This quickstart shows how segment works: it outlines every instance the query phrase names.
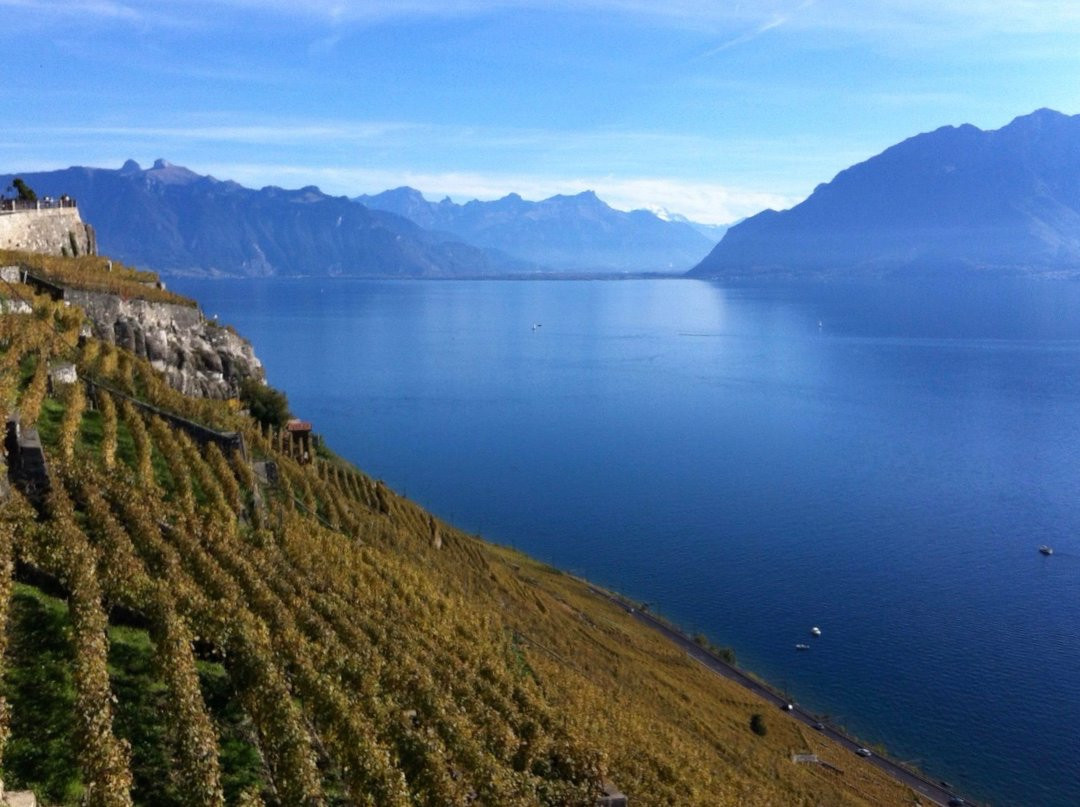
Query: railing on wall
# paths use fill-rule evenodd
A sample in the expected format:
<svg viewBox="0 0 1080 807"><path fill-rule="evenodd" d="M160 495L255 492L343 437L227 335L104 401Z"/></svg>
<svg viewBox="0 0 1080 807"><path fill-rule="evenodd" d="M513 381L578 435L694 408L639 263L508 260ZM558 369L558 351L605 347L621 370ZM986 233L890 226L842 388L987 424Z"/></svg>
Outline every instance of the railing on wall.
<svg viewBox="0 0 1080 807"><path fill-rule="evenodd" d="M42 210L68 208L77 208L77 203L74 198L64 195L58 198L45 197L32 201L20 199L0 199L0 214L24 211Z"/></svg>

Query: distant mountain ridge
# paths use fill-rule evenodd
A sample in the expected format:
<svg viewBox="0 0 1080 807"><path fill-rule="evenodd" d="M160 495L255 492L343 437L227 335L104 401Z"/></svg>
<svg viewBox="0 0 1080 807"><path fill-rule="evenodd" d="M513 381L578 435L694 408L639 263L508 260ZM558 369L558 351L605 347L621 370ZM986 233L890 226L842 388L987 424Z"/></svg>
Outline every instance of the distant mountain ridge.
<svg viewBox="0 0 1080 807"><path fill-rule="evenodd" d="M670 211L662 207L657 206L647 208L659 218L665 221L682 223L691 227L703 235L710 241L715 243L719 241L730 227L730 224L707 224L694 221L683 215Z"/></svg>
<svg viewBox="0 0 1080 807"><path fill-rule="evenodd" d="M996 130L983 131L972 125L948 126L906 140L865 161L840 172L831 182L819 185L806 200L785 212L766 210L732 227L708 256L688 274L701 277L755 277L936 274L943 272L974 272L1004 274L1080 275L1080 118L1041 108Z"/></svg>
<svg viewBox="0 0 1080 807"><path fill-rule="evenodd" d="M505 252L556 271L589 273L680 272L699 262L717 240L706 235L692 223L672 217L662 218L650 210L619 211L610 207L589 190L575 195L557 195L541 201L527 201L515 192L495 201L472 201L460 205L446 198L439 202L428 201L418 189L401 187L377 194L358 196L356 200L370 207L399 214L428 229L447 233L468 243Z"/></svg>
<svg viewBox="0 0 1080 807"><path fill-rule="evenodd" d="M462 243L452 237L428 232L408 219L383 211L371 210L344 197L328 196L312 185L292 191L270 186L255 191L231 181L220 181L159 159L147 170L130 159L119 169L76 167L56 171L18 174L40 195L69 194L77 199L83 218L95 227L101 252L129 263L165 272L239 276L310 275L432 276L437 277L497 275L537 269L527 262ZM5 187L16 175L0 176Z"/></svg>

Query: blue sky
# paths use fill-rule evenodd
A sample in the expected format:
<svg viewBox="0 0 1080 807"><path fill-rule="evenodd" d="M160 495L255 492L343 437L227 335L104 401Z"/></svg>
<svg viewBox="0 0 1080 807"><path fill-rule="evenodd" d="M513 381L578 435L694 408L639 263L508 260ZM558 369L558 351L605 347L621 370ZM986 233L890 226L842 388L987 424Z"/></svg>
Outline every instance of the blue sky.
<svg viewBox="0 0 1080 807"><path fill-rule="evenodd" d="M43 170L76 164L117 167L130 156L145 164L158 157L249 186L316 184L329 193L354 195L409 183L433 198L496 198L514 190L532 199L590 189L618 208L661 206L702 221L722 224L769 206L788 207L842 169L918 132L967 122L992 129L1044 105L1071 114L1080 112L1080 2L979 0L765 0L761 3L690 0L395 0L0 0L0 22L8 46L0 73L0 102L7 113L0 170Z"/></svg>

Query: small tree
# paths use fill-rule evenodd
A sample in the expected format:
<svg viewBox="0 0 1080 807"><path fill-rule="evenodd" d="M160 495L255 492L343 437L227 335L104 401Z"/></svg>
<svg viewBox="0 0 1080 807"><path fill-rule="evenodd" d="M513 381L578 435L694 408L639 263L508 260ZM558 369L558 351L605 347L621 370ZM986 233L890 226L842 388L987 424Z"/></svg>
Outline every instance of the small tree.
<svg viewBox="0 0 1080 807"><path fill-rule="evenodd" d="M240 399L248 409L253 418L262 425L278 429L282 428L290 417L289 405L285 394L253 378L248 378L242 382L239 393Z"/></svg>
<svg viewBox="0 0 1080 807"><path fill-rule="evenodd" d="M750 723L750 728L757 736L766 736L767 732L767 727L763 716L759 713L755 713L751 716Z"/></svg>
<svg viewBox="0 0 1080 807"><path fill-rule="evenodd" d="M37 200L37 194L25 183L23 179L18 177L13 180L13 186L18 195L18 199L21 201L33 202Z"/></svg>

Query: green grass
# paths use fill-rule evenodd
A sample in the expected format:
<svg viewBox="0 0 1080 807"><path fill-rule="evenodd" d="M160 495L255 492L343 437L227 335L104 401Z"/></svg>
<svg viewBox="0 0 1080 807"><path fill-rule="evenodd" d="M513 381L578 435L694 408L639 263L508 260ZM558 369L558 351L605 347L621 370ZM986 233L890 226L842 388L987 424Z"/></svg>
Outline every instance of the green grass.
<svg viewBox="0 0 1080 807"><path fill-rule="evenodd" d="M43 402L37 425L38 430L43 446L49 449L55 449L58 444L62 419L67 407L55 397L47 397ZM85 409L79 428L78 444L80 448L91 453L95 458L100 457L103 436L102 417L98 410ZM131 443L130 435L126 435L129 447ZM118 443L122 440L118 432Z"/></svg>
<svg viewBox="0 0 1080 807"><path fill-rule="evenodd" d="M74 736L75 694L72 679L73 652L70 639L71 630L66 603L31 586L15 584L9 624L9 644L2 683L3 692L11 713L11 735L4 751L3 780L8 789L33 789L47 804L77 804L82 791Z"/></svg>
<svg viewBox="0 0 1080 807"><path fill-rule="evenodd" d="M96 457L100 457L103 436L102 423L102 417L100 411L87 409L84 413L80 426L78 443L85 449L89 451Z"/></svg>
<svg viewBox="0 0 1080 807"><path fill-rule="evenodd" d="M135 465L135 450L134 441L126 424L121 419L117 426L117 445L116 458L118 462L122 462L130 468L134 469Z"/></svg>
<svg viewBox="0 0 1080 807"><path fill-rule="evenodd" d="M71 628L66 602L29 585L16 583L9 626L10 642L0 689L11 709L11 735L4 752L2 778L8 789L32 789L45 804L78 805L82 791L74 724L75 696L72 674ZM153 644L146 629L114 624L108 627L110 683L115 697L113 732L130 743L134 803L162 807L179 807L184 804L184 786L174 771L174 742L168 718L168 692L155 665ZM233 685L222 664L212 661L199 661L198 670L203 695L219 738L219 758L227 803L234 804L243 792L263 792L263 766L250 721L238 704Z"/></svg>
<svg viewBox="0 0 1080 807"><path fill-rule="evenodd" d="M168 692L154 664L154 647L147 630L114 625L109 628L109 660L111 684L117 698L114 731L129 742L132 749L133 799L135 803L163 807L181 807L184 803L184 783L178 779L172 764L174 738L170 733L170 718L167 709ZM220 662L198 662L200 685L219 738L219 760L222 771L222 784L229 804L234 803L243 791L260 792L263 787L261 758L253 742L250 721L239 706L229 677Z"/></svg>
<svg viewBox="0 0 1080 807"><path fill-rule="evenodd" d="M167 497L174 497L177 487L169 470L167 461L161 451L153 440L152 434L151 437L151 462L154 472L155 480Z"/></svg>
<svg viewBox="0 0 1080 807"><path fill-rule="evenodd" d="M43 446L53 450L57 445L59 437L60 425L65 409L63 405L55 399L47 397L43 402L37 424L39 435Z"/></svg>
<svg viewBox="0 0 1080 807"><path fill-rule="evenodd" d="M177 782L171 766L171 741L167 726L167 690L153 666L153 647L146 630L113 625L108 628L110 682L116 701L113 728L115 734L129 742L132 750L131 768L133 779L132 797L136 803L159 805L163 807L182 807L181 783Z"/></svg>
<svg viewBox="0 0 1080 807"><path fill-rule="evenodd" d="M219 760L222 776L222 782L227 804L233 804L243 792L261 792L264 788L262 761L254 741L254 729L245 712L239 707L233 684L225 669L219 662L198 661L198 671L203 697L209 711L212 716L219 739Z"/></svg>
<svg viewBox="0 0 1080 807"><path fill-rule="evenodd" d="M19 385L20 389L26 388L35 373L39 359L37 353L31 352L21 358L19 362L19 372L20 376Z"/></svg>

